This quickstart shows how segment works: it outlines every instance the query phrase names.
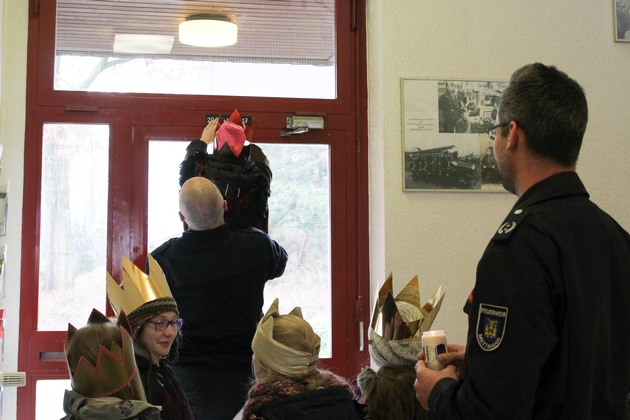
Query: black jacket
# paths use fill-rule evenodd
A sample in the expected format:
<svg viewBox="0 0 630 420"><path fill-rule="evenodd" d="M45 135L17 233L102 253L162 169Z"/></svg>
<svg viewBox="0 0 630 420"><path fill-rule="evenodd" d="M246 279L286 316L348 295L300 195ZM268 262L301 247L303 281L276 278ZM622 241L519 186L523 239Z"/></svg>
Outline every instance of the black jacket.
<svg viewBox="0 0 630 420"><path fill-rule="evenodd" d="M531 187L517 202L487 247L478 265L475 287L466 305L469 320L466 359L468 374L463 380L441 379L430 393L429 403L433 418L440 419L626 419L626 399L630 385L630 235L607 214L590 201L588 193L575 172L565 172L551 177Z"/></svg>
<svg viewBox="0 0 630 420"><path fill-rule="evenodd" d="M239 157L235 157L227 144L223 145L222 149L211 154L206 153L207 144L200 140L193 140L186 149L186 156L180 166L180 186L191 177L202 176L213 181L228 203L228 209L225 215L225 222L234 229L242 229L248 227L256 227L268 233L268 202L271 192L272 173L268 159L260 147L252 143L245 145Z"/></svg>
<svg viewBox="0 0 630 420"><path fill-rule="evenodd" d="M266 420L351 420L360 419L359 410L356 404L346 388L338 387L333 387L307 392L293 397L281 399L263 406L256 414L258 418Z"/></svg>
<svg viewBox="0 0 630 420"><path fill-rule="evenodd" d="M228 358L242 360L248 367L251 362L251 342L262 313L264 286L267 280L282 276L288 257L286 251L266 234L255 228L233 231L225 224L217 228L206 231L186 231L178 238L171 239L153 251L152 255L162 268L180 312L180 316L184 321L182 329L183 343L179 350L179 362L189 363L202 360L208 362L216 360L217 354L225 354Z"/></svg>
<svg viewBox="0 0 630 420"><path fill-rule="evenodd" d="M136 362L147 400L151 404L162 407L161 416L161 420L193 420L194 418L189 404L175 376L169 367L164 362L159 365L152 364L150 360L137 353L135 355Z"/></svg>

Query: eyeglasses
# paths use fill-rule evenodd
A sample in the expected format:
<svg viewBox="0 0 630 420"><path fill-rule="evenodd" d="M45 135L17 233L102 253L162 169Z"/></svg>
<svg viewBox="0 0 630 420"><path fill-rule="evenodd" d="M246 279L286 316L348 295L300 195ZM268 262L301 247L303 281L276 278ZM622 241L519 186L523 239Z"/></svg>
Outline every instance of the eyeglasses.
<svg viewBox="0 0 630 420"><path fill-rule="evenodd" d="M156 321L146 321L149 323L153 324L156 331L164 331L166 330L168 326L172 326L175 331L177 331L181 328L183 324L183 320L179 318L169 321L158 320Z"/></svg>
<svg viewBox="0 0 630 420"><path fill-rule="evenodd" d="M492 127L486 131L488 135L489 135L491 139L495 139L496 137L496 130L499 128L507 126L510 124L510 121L502 123L496 125Z"/></svg>

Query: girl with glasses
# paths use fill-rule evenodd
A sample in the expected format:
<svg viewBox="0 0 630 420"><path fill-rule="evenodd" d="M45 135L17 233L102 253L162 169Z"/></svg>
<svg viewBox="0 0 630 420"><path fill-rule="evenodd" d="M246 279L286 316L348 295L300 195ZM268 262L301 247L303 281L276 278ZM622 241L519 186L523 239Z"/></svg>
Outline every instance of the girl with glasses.
<svg viewBox="0 0 630 420"><path fill-rule="evenodd" d="M149 255L149 265L150 275L145 274L126 258L123 261L123 284L121 288L109 275L107 287L108 296L116 313L130 311L128 315L134 341L135 359L147 399L152 404L162 406L161 420L193 420L193 415L189 403L169 365L175 362L177 357L177 346L183 321L179 317L178 308L159 265Z"/></svg>

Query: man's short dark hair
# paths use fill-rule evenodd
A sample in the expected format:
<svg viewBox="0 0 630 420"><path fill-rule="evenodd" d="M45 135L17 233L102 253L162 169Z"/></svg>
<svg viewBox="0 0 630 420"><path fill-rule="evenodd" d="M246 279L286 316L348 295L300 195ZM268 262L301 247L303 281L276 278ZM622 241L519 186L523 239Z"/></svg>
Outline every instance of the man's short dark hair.
<svg viewBox="0 0 630 420"><path fill-rule="evenodd" d="M541 156L550 158L559 163L566 165L574 165L577 161L588 119L588 110L587 101L582 87L565 73L553 66L549 66L539 63L524 65L512 74L508 87L505 89L499 111L500 122L514 121L524 130L530 150ZM504 126L503 133L507 134L508 128Z"/></svg>

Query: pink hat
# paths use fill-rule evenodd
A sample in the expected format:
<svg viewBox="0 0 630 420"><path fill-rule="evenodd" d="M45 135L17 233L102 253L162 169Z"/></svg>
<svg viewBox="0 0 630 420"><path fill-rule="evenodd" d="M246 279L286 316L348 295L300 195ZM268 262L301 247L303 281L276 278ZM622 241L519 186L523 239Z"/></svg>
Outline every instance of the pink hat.
<svg viewBox="0 0 630 420"><path fill-rule="evenodd" d="M215 135L217 143L216 150L220 150L226 142L235 156L238 157L243 149L246 138L244 127L229 120L222 123Z"/></svg>

